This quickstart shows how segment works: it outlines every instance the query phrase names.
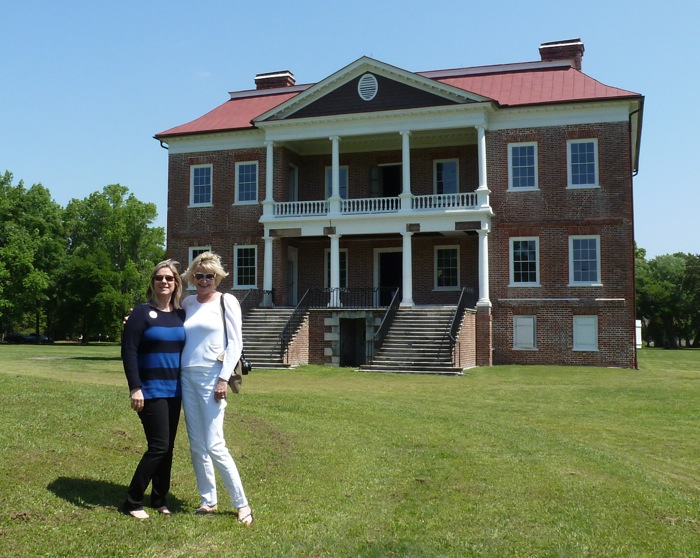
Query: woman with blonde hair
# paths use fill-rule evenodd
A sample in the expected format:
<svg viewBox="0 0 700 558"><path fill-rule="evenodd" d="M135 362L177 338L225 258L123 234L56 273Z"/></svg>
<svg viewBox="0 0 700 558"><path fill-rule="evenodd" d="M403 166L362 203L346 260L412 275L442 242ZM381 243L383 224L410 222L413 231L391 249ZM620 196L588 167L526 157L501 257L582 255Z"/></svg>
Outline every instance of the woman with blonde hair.
<svg viewBox="0 0 700 558"><path fill-rule="evenodd" d="M148 485L152 483L151 504L160 514L170 515L166 500L170 487L173 450L181 409L180 359L185 340L184 320L185 314L180 305L182 284L178 271L179 263L172 260L165 260L156 265L152 272L147 293L147 302L138 305L133 311L125 325L121 349L123 364L130 392L130 404L141 420L147 440L147 449L141 459L133 476L122 511L136 519L146 519L150 516L143 508L144 495Z"/></svg>
<svg viewBox="0 0 700 558"><path fill-rule="evenodd" d="M190 296L184 299L186 342L183 350L181 370L184 412L190 446L191 456L202 504L194 513L205 514L216 512L218 503L215 473L215 467L221 476L237 514L238 521L247 526L253 524L254 516L246 497L238 470L224 439L223 427L228 381L241 356L242 348L242 320L239 302L233 295L225 296L216 290L222 279L228 275L222 267L220 257L212 252L205 252L196 257L183 275L183 280L196 288L196 296Z"/></svg>

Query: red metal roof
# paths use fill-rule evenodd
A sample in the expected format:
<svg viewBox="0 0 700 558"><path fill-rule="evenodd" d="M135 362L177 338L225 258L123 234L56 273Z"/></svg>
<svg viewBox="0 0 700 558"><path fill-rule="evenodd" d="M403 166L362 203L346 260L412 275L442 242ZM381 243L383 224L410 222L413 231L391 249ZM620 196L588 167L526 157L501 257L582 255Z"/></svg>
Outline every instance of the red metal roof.
<svg viewBox="0 0 700 558"><path fill-rule="evenodd" d="M567 65L537 67L535 63L525 70L506 65L480 69L453 70L445 72L424 72L425 77L433 76L436 81L492 99L502 106L512 107L516 106L591 100L600 100L640 96L639 94L605 85ZM210 112L190 122L167 130L156 135L157 139L183 135L251 128L253 119L300 93L300 87L288 93L281 88L276 90L250 91L241 96L233 94L233 98Z"/></svg>
<svg viewBox="0 0 700 558"><path fill-rule="evenodd" d="M552 69L459 76L439 79L437 81L496 100L502 106L513 106L591 100L598 100L637 96L640 94L613 87L607 86L575 69L559 67Z"/></svg>
<svg viewBox="0 0 700 558"><path fill-rule="evenodd" d="M253 118L268 111L298 94L298 92L273 94L268 90L263 95L240 98L233 98L206 114L188 123L178 126L157 134L156 138L181 135L225 131L239 129L252 128L251 122Z"/></svg>

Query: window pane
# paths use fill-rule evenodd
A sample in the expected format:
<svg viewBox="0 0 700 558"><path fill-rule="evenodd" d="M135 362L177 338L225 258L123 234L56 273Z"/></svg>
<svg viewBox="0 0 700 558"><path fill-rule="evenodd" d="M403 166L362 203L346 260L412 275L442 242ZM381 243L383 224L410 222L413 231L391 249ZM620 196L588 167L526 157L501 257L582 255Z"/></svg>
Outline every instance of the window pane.
<svg viewBox="0 0 700 558"><path fill-rule="evenodd" d="M573 278L574 282L588 282L586 283L598 282L598 258L597 239L573 239L572 245L573 249Z"/></svg>
<svg viewBox="0 0 700 558"><path fill-rule="evenodd" d="M457 161L444 161L442 162L436 162L435 173L436 171L436 194L458 193L457 165Z"/></svg>
<svg viewBox="0 0 700 558"><path fill-rule="evenodd" d="M238 286L255 286L256 282L256 252L255 248L251 247L249 248L238 248L236 256L237 278Z"/></svg>
<svg viewBox="0 0 700 558"><path fill-rule="evenodd" d="M535 145L529 145L525 146L511 146L511 161L512 183L512 188L523 188L527 187L531 188L535 187Z"/></svg>
<svg viewBox="0 0 700 558"><path fill-rule="evenodd" d="M193 199L193 204L200 204L211 203L211 167L194 167L192 177Z"/></svg>
<svg viewBox="0 0 700 558"><path fill-rule="evenodd" d="M257 164L253 163L247 163L238 165L238 201L255 201L257 198Z"/></svg>
<svg viewBox="0 0 700 558"><path fill-rule="evenodd" d="M348 198L348 166L341 166L339 169L339 194L341 198L346 199ZM332 192L332 167L326 167L326 175L325 179L326 191L326 197L330 199Z"/></svg>
<svg viewBox="0 0 700 558"><path fill-rule="evenodd" d="M535 240L513 240L513 283L537 283L537 249Z"/></svg>
<svg viewBox="0 0 700 558"><path fill-rule="evenodd" d="M588 185L596 183L595 174L595 147L594 142L583 142L581 143L573 143L570 145L571 153L571 175L572 185Z"/></svg>
<svg viewBox="0 0 700 558"><path fill-rule="evenodd" d="M439 249L437 252L437 287L458 287L458 256L457 249Z"/></svg>

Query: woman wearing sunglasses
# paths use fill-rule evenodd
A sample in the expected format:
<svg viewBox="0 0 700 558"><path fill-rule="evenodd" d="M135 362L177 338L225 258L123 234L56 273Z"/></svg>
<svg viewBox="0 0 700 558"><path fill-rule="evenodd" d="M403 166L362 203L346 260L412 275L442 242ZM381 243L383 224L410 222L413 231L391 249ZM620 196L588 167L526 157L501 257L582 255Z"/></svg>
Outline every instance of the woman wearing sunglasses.
<svg viewBox="0 0 700 558"><path fill-rule="evenodd" d="M241 356L242 348L242 320L240 306L236 297L223 295L216 290L221 280L229 274L224 271L219 256L211 252L204 252L195 258L183 276L183 280L196 288L196 296L190 296L184 299L186 341L182 355L182 380L183 404L193 466L202 503L195 513L206 514L216 512L218 503L215 474L215 467L221 476L237 513L238 521L249 527L254 521L253 510L249 507L237 467L225 443L223 432L224 415L229 378Z"/></svg>
<svg viewBox="0 0 700 558"><path fill-rule="evenodd" d="M177 269L179 264L171 259L158 263L152 272L147 293L148 301L135 307L124 328L121 351L124 368L130 391L130 404L141 420L147 440L147 449L140 460L128 489L126 500L122 508L123 512L137 519L146 519L150 516L144 509L144 495L148 485L152 483L151 506L163 515L170 515L166 500L170 487L173 450L181 409L180 359L185 340L184 318L185 314L180 305L182 283Z"/></svg>

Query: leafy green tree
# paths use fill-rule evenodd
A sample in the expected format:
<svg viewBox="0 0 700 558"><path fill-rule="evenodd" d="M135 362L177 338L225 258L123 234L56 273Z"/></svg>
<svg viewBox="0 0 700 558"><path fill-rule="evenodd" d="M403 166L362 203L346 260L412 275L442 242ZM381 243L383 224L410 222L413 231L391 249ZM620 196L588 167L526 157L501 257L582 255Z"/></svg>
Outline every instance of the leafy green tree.
<svg viewBox="0 0 700 558"><path fill-rule="evenodd" d="M141 202L123 186L114 183L82 200L73 199L65 209L65 222L68 233L67 259L61 271L63 291L59 307L63 333L68 336L82 336L84 340L95 337L119 339L123 315L136 303L143 300L150 272L154 264L164 258L164 228L150 226L157 216L155 204Z"/></svg>
<svg viewBox="0 0 700 558"><path fill-rule="evenodd" d="M56 289L56 271L61 267L65 252L65 238L62 220L63 209L53 201L48 190L38 183L27 190L21 180L15 187L12 183L12 174L7 171L0 179L0 313L3 330L33 328L38 334L41 329L52 331L55 306L51 304L52 294Z"/></svg>
<svg viewBox="0 0 700 558"><path fill-rule="evenodd" d="M700 258L689 254L677 253L670 255L661 255L647 262L644 250L636 250L636 261L637 315L642 318L644 325L645 339L657 346L676 348L681 340L687 345L698 342L700 327Z"/></svg>

